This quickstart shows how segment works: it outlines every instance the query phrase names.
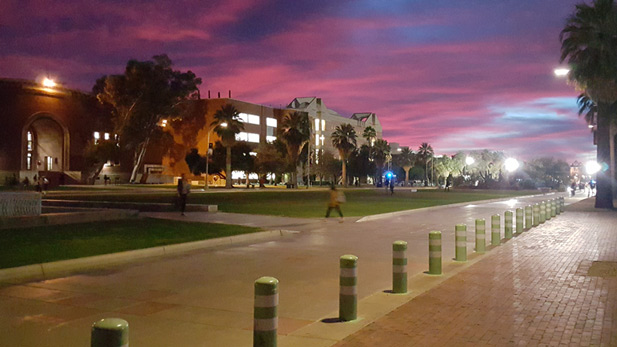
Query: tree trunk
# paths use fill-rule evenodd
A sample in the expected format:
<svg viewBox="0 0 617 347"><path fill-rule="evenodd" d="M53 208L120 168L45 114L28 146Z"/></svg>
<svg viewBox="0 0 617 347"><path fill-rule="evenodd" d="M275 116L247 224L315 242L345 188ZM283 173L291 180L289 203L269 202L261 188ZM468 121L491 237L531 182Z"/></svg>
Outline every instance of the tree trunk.
<svg viewBox="0 0 617 347"><path fill-rule="evenodd" d="M231 150L232 150L231 146L227 146L226 149L226 183L225 187L228 188L232 188L232 181L231 160Z"/></svg>
<svg viewBox="0 0 617 347"><path fill-rule="evenodd" d="M346 163L345 159L343 159L342 164L342 185L345 187L347 187L347 182Z"/></svg>
<svg viewBox="0 0 617 347"><path fill-rule="evenodd" d="M597 189L595 205L596 208L604 208L608 209L613 208L613 200L612 183L610 169L610 116L610 105L607 103L602 103L598 103L597 136L597 163L601 166L601 170L597 174Z"/></svg>
<svg viewBox="0 0 617 347"><path fill-rule="evenodd" d="M140 167L142 166L145 156L147 148L149 142L149 138L144 141L145 142L140 145L135 157L133 169L130 178L129 182L133 183L136 179L136 177Z"/></svg>
<svg viewBox="0 0 617 347"><path fill-rule="evenodd" d="M405 173L405 186L408 186L409 184L409 172L411 168L412 167L404 167Z"/></svg>

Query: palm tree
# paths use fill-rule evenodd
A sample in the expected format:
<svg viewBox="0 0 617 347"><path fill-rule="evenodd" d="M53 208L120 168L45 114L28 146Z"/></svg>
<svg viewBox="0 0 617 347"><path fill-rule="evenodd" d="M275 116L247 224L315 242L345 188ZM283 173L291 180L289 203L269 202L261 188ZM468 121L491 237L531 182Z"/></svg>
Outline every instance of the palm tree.
<svg viewBox="0 0 617 347"><path fill-rule="evenodd" d="M297 169L300 153L304 145L310 138L310 126L307 113L297 111L290 114L285 114L282 119L280 128L282 132L280 136L282 140L286 145L288 154L289 163L291 167L292 181L292 186L296 188L297 182Z"/></svg>
<svg viewBox="0 0 617 347"><path fill-rule="evenodd" d="M386 140L382 139L377 139L374 143L371 156L375 163L376 168L377 172L376 173L375 182L381 182L381 176L384 165L387 157L390 152L390 146Z"/></svg>
<svg viewBox="0 0 617 347"><path fill-rule="evenodd" d="M413 166L415 162L415 155L411 149L407 148L403 148L401 152L396 156L396 160L397 164L404 169L405 173L405 185L407 186L409 183L409 171Z"/></svg>
<svg viewBox="0 0 617 347"><path fill-rule="evenodd" d="M418 149L417 155L420 157L425 166L425 182L428 182L428 163L432 158L434 154L433 148L427 143L422 143Z"/></svg>
<svg viewBox="0 0 617 347"><path fill-rule="evenodd" d="M603 165L608 165L610 161L610 120L616 116L612 106L617 100L617 39L617 7L614 0L594 0L591 6L583 3L576 6L576 12L569 17L560 35L561 45L561 62L567 61L571 68L569 79L591 99L597 107L597 162ZM613 208L612 184L610 172L602 170L597 173L597 190L595 208Z"/></svg>
<svg viewBox="0 0 617 347"><path fill-rule="evenodd" d="M214 113L214 120L210 126L214 126L214 130L221 140L221 142L226 149L226 167L225 171L226 177L226 188L232 188L231 169L231 160L232 158L231 153L232 147L236 141L235 136L244 129L243 123L238 119L239 113L237 109L232 105L226 104Z"/></svg>
<svg viewBox="0 0 617 347"><path fill-rule="evenodd" d="M377 135L376 136L376 131L373 127L369 126L367 126L364 130L362 136L366 140L369 147L372 147Z"/></svg>
<svg viewBox="0 0 617 347"><path fill-rule="evenodd" d="M585 116L585 119L588 125L592 126L596 126L597 111L597 107L595 103L591 100L587 94L583 93L577 97L577 104L579 108L578 115L581 116L584 112Z"/></svg>
<svg viewBox="0 0 617 347"><path fill-rule="evenodd" d="M357 138L356 132L351 124L343 124L338 126L337 126L331 136L332 143L334 147L338 149L342 162L342 184L347 187L346 162L351 152L356 148L357 144L356 138Z"/></svg>

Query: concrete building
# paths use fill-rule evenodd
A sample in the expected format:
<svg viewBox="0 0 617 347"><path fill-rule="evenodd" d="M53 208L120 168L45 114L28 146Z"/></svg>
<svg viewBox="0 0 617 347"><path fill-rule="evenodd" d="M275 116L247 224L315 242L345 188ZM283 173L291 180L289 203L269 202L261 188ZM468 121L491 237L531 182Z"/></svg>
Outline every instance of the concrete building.
<svg viewBox="0 0 617 347"><path fill-rule="evenodd" d="M351 124L354 128L358 137L358 147L367 141L362 137L365 127L370 126L374 128L378 139L382 139L382 127L375 113L354 113L350 118L346 118L334 111L326 107L321 98L313 97L303 97L301 98L296 98L286 107L292 110L306 112L309 116L312 127L310 146L312 153L318 153L322 150L330 152L338 158L338 151L332 146L331 139L331 135L337 127L343 124Z"/></svg>

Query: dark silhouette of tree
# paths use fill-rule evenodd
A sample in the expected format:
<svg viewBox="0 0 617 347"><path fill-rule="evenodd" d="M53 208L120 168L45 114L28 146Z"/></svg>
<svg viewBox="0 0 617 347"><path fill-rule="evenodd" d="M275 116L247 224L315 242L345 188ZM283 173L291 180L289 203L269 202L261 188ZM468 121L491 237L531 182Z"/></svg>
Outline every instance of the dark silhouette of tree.
<svg viewBox="0 0 617 347"><path fill-rule="evenodd" d="M232 105L229 104L225 105L214 114L214 120L210 126L214 126L214 130L221 140L221 144L225 147L226 151L225 175L226 177L226 188L232 188L232 147L236 142L235 136L244 129L244 125L239 119L239 111Z"/></svg>
<svg viewBox="0 0 617 347"><path fill-rule="evenodd" d="M343 124L338 126L337 126L331 136L331 140L334 147L338 150L342 163L342 184L347 187L347 160L352 151L356 148L357 144L357 136L355 130L351 124Z"/></svg>

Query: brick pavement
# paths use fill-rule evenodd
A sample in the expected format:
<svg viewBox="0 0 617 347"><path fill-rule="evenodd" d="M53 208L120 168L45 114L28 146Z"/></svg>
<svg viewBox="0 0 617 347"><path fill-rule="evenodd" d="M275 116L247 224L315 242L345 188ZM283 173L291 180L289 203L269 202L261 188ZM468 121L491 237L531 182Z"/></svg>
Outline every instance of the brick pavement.
<svg viewBox="0 0 617 347"><path fill-rule="evenodd" d="M484 259L427 292L420 295L409 302L335 345L338 346L517 346L521 345L552 346L562 345L579 346L617 346L617 211L598 212L591 207L593 198L568 207L565 213L489 252Z"/></svg>

